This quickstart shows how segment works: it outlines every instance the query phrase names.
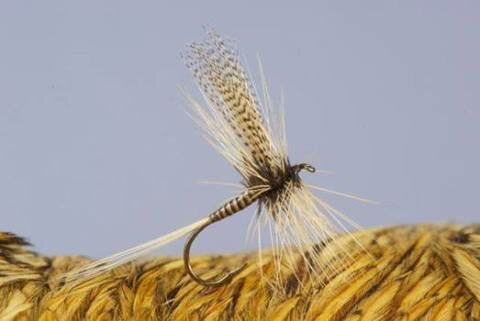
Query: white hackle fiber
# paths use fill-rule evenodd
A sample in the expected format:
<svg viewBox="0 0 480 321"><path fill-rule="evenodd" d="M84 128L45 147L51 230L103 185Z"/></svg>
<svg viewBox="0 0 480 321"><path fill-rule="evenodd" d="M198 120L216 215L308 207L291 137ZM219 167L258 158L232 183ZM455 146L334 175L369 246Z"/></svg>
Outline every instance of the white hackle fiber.
<svg viewBox="0 0 480 321"><path fill-rule="evenodd" d="M108 271L123 264L134 260L144 256L154 250L170 243L186 235L207 222L209 218L204 218L196 222L187 226L178 229L170 233L150 241L123 251L102 259L98 260L74 270L70 271L63 275L62 275L57 279L67 282L76 282L94 277L106 271Z"/></svg>

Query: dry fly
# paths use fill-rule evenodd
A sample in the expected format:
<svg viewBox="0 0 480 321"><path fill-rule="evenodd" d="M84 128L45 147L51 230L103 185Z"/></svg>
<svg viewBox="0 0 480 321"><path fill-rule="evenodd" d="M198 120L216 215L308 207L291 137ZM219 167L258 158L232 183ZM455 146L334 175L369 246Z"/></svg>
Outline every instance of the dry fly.
<svg viewBox="0 0 480 321"><path fill-rule="evenodd" d="M314 262L318 260L333 261L339 257L344 261L349 253L341 253L341 246L331 247L328 253L321 252L318 245L333 240L339 231L346 231L345 223L353 224L344 215L314 195L310 188L362 200L357 197L306 184L300 177L302 170L312 173L316 171L312 165L304 163L292 164L288 158L283 104L275 108L270 98L262 69L261 74L263 97L261 102L242 64L234 42L222 38L213 30L207 28L205 41L188 44L182 54L184 61L196 80L204 99L204 104L185 94L195 113L195 119L205 131L207 140L236 170L242 178L243 191L206 217L190 225L151 241L92 263L64 275L64 281L76 281L94 276L142 256L191 232L184 248L184 262L187 273L197 282L206 286L214 286L225 284L241 270L243 266L218 277L204 279L193 270L190 261L190 248L196 237L208 226L232 215L255 203L257 207L255 217L258 226L266 224L270 227L275 267L279 270L281 266L298 266L298 254L308 266L306 270L315 271Z"/></svg>

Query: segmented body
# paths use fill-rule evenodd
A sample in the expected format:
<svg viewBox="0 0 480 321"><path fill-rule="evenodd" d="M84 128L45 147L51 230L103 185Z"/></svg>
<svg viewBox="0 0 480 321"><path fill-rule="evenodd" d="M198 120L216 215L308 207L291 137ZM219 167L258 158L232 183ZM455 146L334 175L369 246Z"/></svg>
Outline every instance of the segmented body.
<svg viewBox="0 0 480 321"><path fill-rule="evenodd" d="M211 214L209 216L210 223L213 223L223 219L236 213L242 210L250 205L255 202L264 195L265 192L260 192L253 190L246 190L239 195L235 197L228 201L217 210Z"/></svg>

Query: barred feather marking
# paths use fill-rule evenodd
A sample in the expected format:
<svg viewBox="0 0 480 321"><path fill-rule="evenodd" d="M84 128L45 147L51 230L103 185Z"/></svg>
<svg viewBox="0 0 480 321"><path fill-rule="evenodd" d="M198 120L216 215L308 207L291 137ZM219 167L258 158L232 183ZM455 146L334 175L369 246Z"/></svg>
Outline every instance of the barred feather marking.
<svg viewBox="0 0 480 321"><path fill-rule="evenodd" d="M240 62L236 49L212 30L207 30L208 39L202 43L191 43L183 55L186 64L198 82L200 88L215 112L220 114L246 148L253 161L251 165L257 168L268 168L273 169L281 164L286 155L282 155L273 142L267 130L265 122L260 112L259 102L254 93L253 88Z"/></svg>

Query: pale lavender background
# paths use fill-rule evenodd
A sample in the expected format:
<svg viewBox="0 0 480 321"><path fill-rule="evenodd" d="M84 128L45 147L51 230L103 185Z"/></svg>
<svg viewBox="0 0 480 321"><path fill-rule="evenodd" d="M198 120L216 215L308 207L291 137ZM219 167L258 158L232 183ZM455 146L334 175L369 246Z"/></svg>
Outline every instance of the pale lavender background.
<svg viewBox="0 0 480 321"><path fill-rule="evenodd" d="M319 168L335 171L334 175L303 175L309 182L379 200L383 205L369 206L328 196L329 201L364 226L420 222L479 222L480 142L480 6L478 1L330 1L312 6L301 4L279 5L278 1L245 3L195 1L164 5L157 1L2 1L0 12L0 229L26 235L40 251L51 254L82 253L100 257L160 235L204 216L233 192L226 188L194 183L203 179L239 181L236 172L204 142L185 112L178 86L193 87L191 78L178 57L184 43L203 38L202 25L210 25L237 40L253 71L257 53L261 53L274 95L285 89L290 157L295 161L310 161ZM253 211L249 211L220 224L203 235L195 252L210 251L219 252L243 249L245 227ZM181 241L159 253L180 254Z"/></svg>

